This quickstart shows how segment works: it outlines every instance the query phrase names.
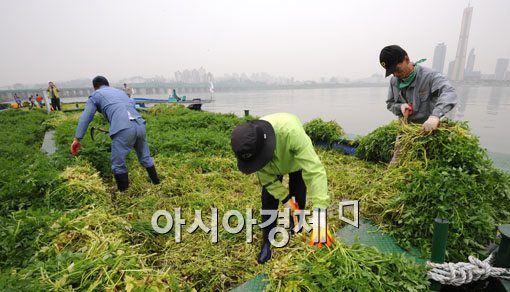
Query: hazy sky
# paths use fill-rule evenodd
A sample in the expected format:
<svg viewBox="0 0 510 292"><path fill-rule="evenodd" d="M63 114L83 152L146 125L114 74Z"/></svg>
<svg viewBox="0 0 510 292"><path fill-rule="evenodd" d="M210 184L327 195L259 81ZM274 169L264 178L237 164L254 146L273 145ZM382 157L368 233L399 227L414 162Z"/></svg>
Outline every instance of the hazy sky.
<svg viewBox="0 0 510 292"><path fill-rule="evenodd" d="M455 57L463 10L469 3L464 0L372 0L326 1L238 0L180 1L158 0L135 1L105 0L0 0L0 86L16 83L31 83L92 77L100 73L113 80L139 75L150 77L157 75L172 77L175 71L203 66L217 76L234 72L267 72L274 75L292 76L300 80L334 76L355 79L382 72L378 59L380 49L387 44L399 44L405 48L413 60L428 58L424 66L431 66L434 46L443 41L448 47L446 64ZM510 58L510 0L471 0L474 7L468 50L474 47L476 51L475 70L493 74L497 57Z"/></svg>

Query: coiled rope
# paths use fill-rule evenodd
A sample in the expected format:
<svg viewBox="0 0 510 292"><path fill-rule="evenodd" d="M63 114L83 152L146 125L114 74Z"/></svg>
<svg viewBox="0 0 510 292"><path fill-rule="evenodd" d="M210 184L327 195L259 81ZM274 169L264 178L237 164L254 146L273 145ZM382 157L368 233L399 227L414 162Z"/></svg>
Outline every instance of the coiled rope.
<svg viewBox="0 0 510 292"><path fill-rule="evenodd" d="M432 268L428 272L429 278L443 284L447 285L458 286L475 281L487 279L489 277L495 277L510 280L510 269L494 267L491 265L494 259L495 251L490 256L483 261L473 256L468 257L469 262L449 263L438 264L438 263L427 262L427 265Z"/></svg>

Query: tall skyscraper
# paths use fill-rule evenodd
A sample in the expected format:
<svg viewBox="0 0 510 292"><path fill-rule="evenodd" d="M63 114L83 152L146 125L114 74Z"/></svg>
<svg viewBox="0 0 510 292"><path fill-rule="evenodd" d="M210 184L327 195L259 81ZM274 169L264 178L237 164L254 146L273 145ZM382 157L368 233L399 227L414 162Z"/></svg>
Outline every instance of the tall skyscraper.
<svg viewBox="0 0 510 292"><path fill-rule="evenodd" d="M470 28L471 22L472 17L473 7L468 5L464 10L462 19L461 28L455 61L453 68L452 75L451 79L461 81L464 79L464 75L466 59L467 48Z"/></svg>
<svg viewBox="0 0 510 292"><path fill-rule="evenodd" d="M505 78L505 74L508 68L509 64L509 59L499 58L497 61L495 71L495 79L498 80L504 80Z"/></svg>
<svg viewBox="0 0 510 292"><path fill-rule="evenodd" d="M445 60L447 46L443 43L439 43L435 48L434 52L432 69L436 70L437 71L442 74L443 72Z"/></svg>
<svg viewBox="0 0 510 292"><path fill-rule="evenodd" d="M474 48L472 48L470 52L468 57L467 62L465 73L468 74L472 73L474 70L474 65L475 59Z"/></svg>

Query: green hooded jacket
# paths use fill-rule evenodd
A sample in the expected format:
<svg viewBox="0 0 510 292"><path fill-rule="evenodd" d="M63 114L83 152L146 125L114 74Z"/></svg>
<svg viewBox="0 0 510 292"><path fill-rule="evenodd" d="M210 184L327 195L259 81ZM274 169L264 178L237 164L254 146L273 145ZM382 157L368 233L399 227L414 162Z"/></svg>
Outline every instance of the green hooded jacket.
<svg viewBox="0 0 510 292"><path fill-rule="evenodd" d="M280 201L284 200L290 193L287 189L280 181L278 177L301 170L303 179L307 189L307 196L312 199L313 208L327 208L330 203L327 186L327 178L325 169L315 151L311 140L305 132L301 122L295 115L288 113L276 113L259 118L270 123L275 131L276 139L276 147L273 159L257 173L260 184L267 189L270 194Z"/></svg>

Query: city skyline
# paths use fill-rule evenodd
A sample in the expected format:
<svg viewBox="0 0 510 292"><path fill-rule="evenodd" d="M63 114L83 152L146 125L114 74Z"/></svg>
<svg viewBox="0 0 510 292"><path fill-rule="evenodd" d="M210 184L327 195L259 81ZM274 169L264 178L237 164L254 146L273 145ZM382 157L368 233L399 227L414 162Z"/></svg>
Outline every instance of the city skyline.
<svg viewBox="0 0 510 292"><path fill-rule="evenodd" d="M162 75L146 76L133 76L116 79L110 79L110 82L115 84L130 83L154 83L152 82L195 84L201 83L237 81L238 82L251 82L269 85L294 85L314 83L321 84L329 83L332 84L346 84L350 83L357 84L363 83L372 84L381 83L385 84L389 81L379 72L357 79L351 79L337 76L321 77L314 80L309 79L300 80L293 77L272 75L266 72L256 72L251 74L244 72L237 72L225 73L221 76L217 76L201 67L200 68L179 70L166 76ZM492 71L486 72L482 72L478 70L474 70L475 54L470 54L476 50L472 48L466 65L464 79L466 81L489 80L505 80L510 81L509 58L497 58L497 62L495 67ZM69 80L51 80L65 87L89 87L92 77L85 77ZM18 83L0 86L0 90L27 89L42 88L47 86L47 82L37 83ZM451 71L454 61L450 61L448 71ZM431 68L439 72L433 65Z"/></svg>

